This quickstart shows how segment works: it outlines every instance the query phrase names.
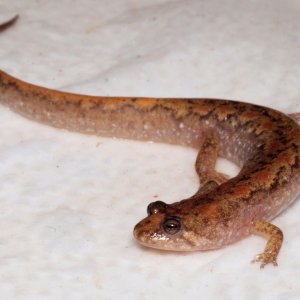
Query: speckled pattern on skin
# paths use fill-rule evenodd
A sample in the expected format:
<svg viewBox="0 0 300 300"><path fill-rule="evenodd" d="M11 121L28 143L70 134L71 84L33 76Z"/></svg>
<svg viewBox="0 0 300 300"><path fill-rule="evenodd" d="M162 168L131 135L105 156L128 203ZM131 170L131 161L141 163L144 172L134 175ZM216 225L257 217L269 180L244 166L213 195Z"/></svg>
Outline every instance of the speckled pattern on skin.
<svg viewBox="0 0 300 300"><path fill-rule="evenodd" d="M201 190L192 197L173 204L166 204L159 201L148 206L148 216L135 226L134 235L141 244L151 247L176 251L208 250L219 248L239 240L252 233L266 236L268 241L265 251L254 259L260 262L262 267L269 262L275 264L283 238L282 230L267 222L277 215L296 199L300 192L300 127L292 118L272 109L240 102L208 99L167 99L108 97L95 97L66 93L31 85L0 71L0 102L13 110L27 117L55 127L78 131L83 133L142 140L149 140L200 148L200 153L207 153L205 144L213 148L212 154L227 158L241 167L241 171L237 176L226 181L222 180ZM200 172L208 167L204 159L197 169L201 182L205 182L205 176ZM220 175L212 171L212 181ZM216 158L206 161L211 166ZM208 142L212 137L216 137L215 143Z"/></svg>

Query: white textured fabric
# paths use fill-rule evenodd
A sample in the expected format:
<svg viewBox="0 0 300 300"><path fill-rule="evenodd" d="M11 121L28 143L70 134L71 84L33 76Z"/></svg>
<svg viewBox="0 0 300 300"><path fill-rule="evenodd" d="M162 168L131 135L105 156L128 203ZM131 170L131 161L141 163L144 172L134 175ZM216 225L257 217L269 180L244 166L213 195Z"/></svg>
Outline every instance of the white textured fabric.
<svg viewBox="0 0 300 300"><path fill-rule="evenodd" d="M26 120L0 106L1 125L0 130L0 205L1 209L0 226L0 294L1 300L64 299L262 299L299 299L300 252L300 200L273 221L284 231L285 239L279 258L279 267L268 266L261 271L258 264L250 264L251 259L264 248L265 240L254 236L221 250L186 254L161 252L140 247L133 241L132 230L136 222L146 215L146 205L155 200L162 200L168 203L190 196L197 188L198 181L193 168L196 152L187 148L93 137L54 129ZM20 18L16 26L0 34L0 68L24 80L52 88L81 93L99 95L186 97L206 97L242 100L279 109L287 113L300 111L300 2L295 0L208 1L196 0L175 1L169 0L117 0L113 1L97 0L23 1L0 1L0 23L19 12ZM222 164L220 168L225 172L234 172L233 167Z"/></svg>

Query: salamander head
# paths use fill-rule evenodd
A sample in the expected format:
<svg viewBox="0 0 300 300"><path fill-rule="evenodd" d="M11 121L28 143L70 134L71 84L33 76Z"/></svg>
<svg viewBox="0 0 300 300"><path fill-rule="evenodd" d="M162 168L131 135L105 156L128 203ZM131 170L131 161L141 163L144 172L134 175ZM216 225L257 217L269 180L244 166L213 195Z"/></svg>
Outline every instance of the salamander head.
<svg viewBox="0 0 300 300"><path fill-rule="evenodd" d="M215 243L218 243L218 239L215 228L209 226L207 219L203 219L190 214L183 214L173 205L168 205L161 201L157 201L150 204L147 209L148 216L139 222L134 229L134 236L140 244L145 246L163 250L180 251L206 250L220 247Z"/></svg>

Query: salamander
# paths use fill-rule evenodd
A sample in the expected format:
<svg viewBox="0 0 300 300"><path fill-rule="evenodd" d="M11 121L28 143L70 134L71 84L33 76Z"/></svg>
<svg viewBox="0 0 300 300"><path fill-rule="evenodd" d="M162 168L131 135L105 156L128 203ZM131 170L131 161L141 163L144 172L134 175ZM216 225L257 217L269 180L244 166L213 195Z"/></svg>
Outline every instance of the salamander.
<svg viewBox="0 0 300 300"><path fill-rule="evenodd" d="M0 103L23 116L52 126L94 135L175 144L200 149L196 160L195 167L201 183L199 190L192 197L170 204L159 201L148 204L147 216L134 227L133 233L136 240L144 246L166 250L177 251L211 250L220 248L240 240L251 234L258 234L267 238L265 250L254 258L253 262L260 262L261 268L270 263L277 266L277 257L283 241L283 232L270 221L290 205L300 195L300 126L293 118L273 109L243 102L214 99L189 99L122 97L102 97L74 94L45 88L22 81L0 70ZM225 158L240 166L240 171L233 179L214 170L218 156ZM294 118L300 118L295 113Z"/></svg>

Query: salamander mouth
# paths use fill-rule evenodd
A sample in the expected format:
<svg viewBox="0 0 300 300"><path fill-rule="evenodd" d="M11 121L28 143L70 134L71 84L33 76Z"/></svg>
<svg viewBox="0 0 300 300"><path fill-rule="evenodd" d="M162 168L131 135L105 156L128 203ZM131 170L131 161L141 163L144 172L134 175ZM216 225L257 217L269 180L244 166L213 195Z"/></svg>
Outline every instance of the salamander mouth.
<svg viewBox="0 0 300 300"><path fill-rule="evenodd" d="M137 241L141 246L157 250L165 251L176 252L191 252L196 250L194 249L188 248L184 246L185 247L181 247L178 245L175 247L169 247L169 245L165 244L166 245L161 245L148 243L142 242L138 240Z"/></svg>
<svg viewBox="0 0 300 300"><path fill-rule="evenodd" d="M187 243L179 237L175 238L169 237L163 234L159 233L150 233L146 231L143 231L138 225L140 224L137 224L134 229L133 234L137 242L142 246L154 249L168 251L184 252L189 251L195 251L195 250L191 245Z"/></svg>
<svg viewBox="0 0 300 300"><path fill-rule="evenodd" d="M134 227L133 234L137 242L141 245L146 247L155 248L153 249L168 250L166 247L166 243L168 239L165 235L157 234L143 228L143 221L139 223Z"/></svg>

